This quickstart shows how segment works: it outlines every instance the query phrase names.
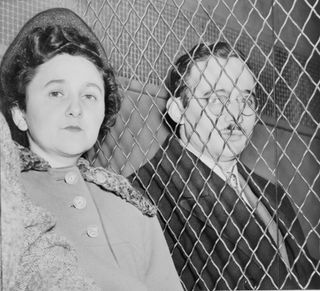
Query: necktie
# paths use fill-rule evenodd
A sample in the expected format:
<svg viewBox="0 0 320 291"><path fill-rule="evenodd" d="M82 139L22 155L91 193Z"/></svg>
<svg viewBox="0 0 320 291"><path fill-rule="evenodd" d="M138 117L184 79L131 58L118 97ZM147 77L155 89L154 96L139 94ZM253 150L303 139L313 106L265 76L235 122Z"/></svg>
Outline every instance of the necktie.
<svg viewBox="0 0 320 291"><path fill-rule="evenodd" d="M245 191L241 191L236 175L230 172L228 172L228 178L229 176L228 184L235 190L237 194L241 193L241 196L244 201L251 207L251 205L246 196L244 192Z"/></svg>
<svg viewBox="0 0 320 291"><path fill-rule="evenodd" d="M230 173L229 177L229 181L230 187L231 185L234 189L238 190L238 184L237 179L235 174L231 173Z"/></svg>
<svg viewBox="0 0 320 291"><path fill-rule="evenodd" d="M242 191L245 196L246 201L260 218L267 227L268 231L276 245L285 264L288 269L289 265L289 260L288 256L283 237L277 225L271 216L269 212L263 204L262 201L259 201L255 194L252 191L241 175L239 175L239 179ZM233 173L230 177L230 184L235 183L235 187L232 185L230 185L236 189L239 189L238 185L237 180L234 174ZM234 175L233 179L231 176Z"/></svg>

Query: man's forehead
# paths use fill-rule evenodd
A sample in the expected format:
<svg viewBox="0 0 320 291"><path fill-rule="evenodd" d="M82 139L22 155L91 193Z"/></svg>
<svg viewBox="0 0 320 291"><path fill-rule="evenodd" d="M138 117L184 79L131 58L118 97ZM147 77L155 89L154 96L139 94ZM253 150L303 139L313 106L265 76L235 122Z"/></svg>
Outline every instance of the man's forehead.
<svg viewBox="0 0 320 291"><path fill-rule="evenodd" d="M216 84L219 80L223 78L229 80L231 83L240 79L247 78L253 79L253 75L242 59L233 57L226 59L220 57L210 56L208 59L199 61L194 63L187 78L186 82L188 86L193 87L199 85L199 83L209 83L212 85Z"/></svg>

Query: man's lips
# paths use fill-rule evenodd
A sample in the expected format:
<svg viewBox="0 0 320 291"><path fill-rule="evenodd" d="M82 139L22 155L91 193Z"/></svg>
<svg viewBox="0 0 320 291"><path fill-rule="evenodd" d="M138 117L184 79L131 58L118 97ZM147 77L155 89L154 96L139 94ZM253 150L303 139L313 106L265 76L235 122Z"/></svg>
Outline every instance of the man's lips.
<svg viewBox="0 0 320 291"><path fill-rule="evenodd" d="M220 131L220 132L222 136L223 137L227 140L238 139L242 137L244 136L242 135L244 135L242 131L237 129L232 129L234 130L224 130Z"/></svg>

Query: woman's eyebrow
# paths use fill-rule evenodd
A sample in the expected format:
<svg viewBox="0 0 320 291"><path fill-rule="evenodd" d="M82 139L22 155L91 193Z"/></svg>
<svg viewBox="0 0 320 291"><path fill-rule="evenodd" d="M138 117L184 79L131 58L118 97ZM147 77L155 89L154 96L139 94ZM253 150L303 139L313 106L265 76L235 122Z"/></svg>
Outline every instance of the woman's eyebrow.
<svg viewBox="0 0 320 291"><path fill-rule="evenodd" d="M46 83L45 83L44 87L46 87L52 84L58 83L59 84L66 82L62 79L54 79L52 80L51 80Z"/></svg>
<svg viewBox="0 0 320 291"><path fill-rule="evenodd" d="M45 83L44 87L46 87L52 84L60 84L65 83L65 80L61 79L54 79L52 80L51 80L46 83ZM95 83L91 82L89 82L85 84L85 87L93 87L97 88L100 92L102 95L103 91L99 85Z"/></svg>
<svg viewBox="0 0 320 291"><path fill-rule="evenodd" d="M93 87L97 88L100 92L102 95L103 91L99 85L95 83L91 82L87 83L86 82L86 87Z"/></svg>

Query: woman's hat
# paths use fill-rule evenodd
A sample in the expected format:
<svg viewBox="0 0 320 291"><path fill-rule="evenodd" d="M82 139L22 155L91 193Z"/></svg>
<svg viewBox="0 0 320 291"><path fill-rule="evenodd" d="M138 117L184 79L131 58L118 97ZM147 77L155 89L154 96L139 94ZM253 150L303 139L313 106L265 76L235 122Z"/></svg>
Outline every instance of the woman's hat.
<svg viewBox="0 0 320 291"><path fill-rule="evenodd" d="M70 10L65 8L51 8L53 9L46 10L37 14L26 23L22 28L6 51L3 57L0 68L0 77L2 93L6 96L9 92L11 78L10 77L13 63L17 56L23 52L24 48L22 44L27 36L36 28L39 27L44 28L51 25L57 25L64 27L73 28L77 30L95 44L99 51L100 56L104 64L108 64L107 56L103 47L96 35L91 29L77 14Z"/></svg>

